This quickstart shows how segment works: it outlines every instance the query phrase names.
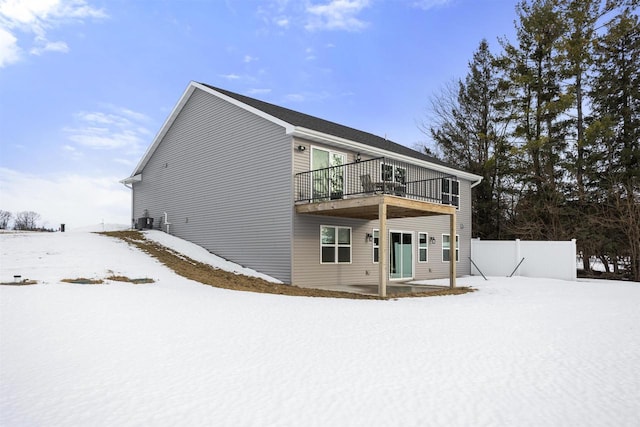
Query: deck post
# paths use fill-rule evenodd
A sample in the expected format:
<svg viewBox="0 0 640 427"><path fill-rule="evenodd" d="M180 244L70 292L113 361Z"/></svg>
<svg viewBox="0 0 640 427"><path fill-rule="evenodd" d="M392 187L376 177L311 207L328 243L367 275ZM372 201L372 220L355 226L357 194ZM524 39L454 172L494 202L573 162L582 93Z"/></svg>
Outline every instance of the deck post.
<svg viewBox="0 0 640 427"><path fill-rule="evenodd" d="M378 214L379 218L379 287L379 297L385 298L387 293L386 286L387 288L388 268L389 259L388 252L388 243L387 220L387 204L383 201L379 203L379 210Z"/></svg>
<svg viewBox="0 0 640 427"><path fill-rule="evenodd" d="M450 288L456 288L456 225L456 215L454 211L450 216L450 237L449 242L450 250L449 248L450 266Z"/></svg>

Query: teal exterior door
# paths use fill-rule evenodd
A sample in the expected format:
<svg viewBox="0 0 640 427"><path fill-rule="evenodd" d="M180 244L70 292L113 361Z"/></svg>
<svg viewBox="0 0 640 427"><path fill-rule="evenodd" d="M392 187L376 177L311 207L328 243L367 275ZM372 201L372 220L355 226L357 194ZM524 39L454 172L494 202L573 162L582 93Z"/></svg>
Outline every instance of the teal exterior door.
<svg viewBox="0 0 640 427"><path fill-rule="evenodd" d="M413 279L413 233L399 232L390 232L389 247L389 263L390 279Z"/></svg>

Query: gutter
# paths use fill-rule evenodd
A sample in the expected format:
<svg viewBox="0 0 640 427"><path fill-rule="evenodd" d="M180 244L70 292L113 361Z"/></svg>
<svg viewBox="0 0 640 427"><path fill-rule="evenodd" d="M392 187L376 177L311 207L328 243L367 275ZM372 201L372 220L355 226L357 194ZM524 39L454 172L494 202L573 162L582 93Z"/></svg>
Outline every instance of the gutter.
<svg viewBox="0 0 640 427"><path fill-rule="evenodd" d="M119 182L123 184L128 188L132 189L132 186L127 185L129 184L133 184L135 182L141 182L142 180L142 174L136 174L124 179L119 181Z"/></svg>
<svg viewBox="0 0 640 427"><path fill-rule="evenodd" d="M478 185L482 182L483 178L484 177L480 177L477 181L473 182L470 187L471 189Z"/></svg>
<svg viewBox="0 0 640 427"><path fill-rule="evenodd" d="M357 150L363 153L373 154L376 157L391 157L407 163L446 173L450 175L465 179L473 182L472 187L479 184L484 177L467 172L437 164L405 155L396 153L386 150L350 140L298 126L290 134L292 136L312 141L324 143L352 151Z"/></svg>

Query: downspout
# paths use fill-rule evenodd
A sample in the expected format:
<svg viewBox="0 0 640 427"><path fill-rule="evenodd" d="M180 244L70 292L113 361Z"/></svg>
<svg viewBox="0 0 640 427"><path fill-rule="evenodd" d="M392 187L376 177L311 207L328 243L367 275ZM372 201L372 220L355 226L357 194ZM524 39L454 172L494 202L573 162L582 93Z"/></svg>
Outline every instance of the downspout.
<svg viewBox="0 0 640 427"><path fill-rule="evenodd" d="M170 227L171 223L168 222L168 216L167 212L163 212L164 218L164 225L166 225L166 233L169 234L170 234Z"/></svg>
<svg viewBox="0 0 640 427"><path fill-rule="evenodd" d="M483 178L484 177L480 177L480 179L479 180L472 183L470 187L471 189L478 185L482 182Z"/></svg>
<svg viewBox="0 0 640 427"><path fill-rule="evenodd" d="M131 223L131 229L134 229L135 227L135 221L133 217L134 215L134 207L133 188L133 184L129 185L125 182L123 182L123 185L129 189L131 190L131 218L132 216Z"/></svg>

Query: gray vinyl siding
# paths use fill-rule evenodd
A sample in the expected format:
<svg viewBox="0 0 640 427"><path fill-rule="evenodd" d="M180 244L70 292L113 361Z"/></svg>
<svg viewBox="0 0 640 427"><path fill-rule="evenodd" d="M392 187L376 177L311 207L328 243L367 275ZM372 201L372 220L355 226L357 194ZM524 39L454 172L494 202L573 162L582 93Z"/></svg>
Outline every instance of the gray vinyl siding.
<svg viewBox="0 0 640 427"><path fill-rule="evenodd" d="M294 260L293 283L299 286L318 287L334 284L355 285L378 284L379 265L373 262L373 243L366 240L366 235L379 227L378 221L369 221L308 215L294 215ZM449 277L449 262L442 262L442 234L449 234L449 216L431 216L426 217L395 219L388 220L388 230L409 232L413 233L413 253L414 281ZM352 228L352 264L320 264L320 228L322 224ZM457 213L457 231L460 241L459 261L457 265L457 276L470 275L471 202L469 181L460 180L460 195L461 205ZM418 232L425 232L436 239L435 244L428 244L428 263L418 263Z"/></svg>
<svg viewBox="0 0 640 427"><path fill-rule="evenodd" d="M319 148L345 154L346 156L346 163L351 163L355 162L356 151L350 151L339 148L332 147L328 145L315 142L312 142L301 139L293 139L293 147L295 152L294 159L294 174L309 171L311 170L311 156L312 148ZM371 156L361 155L361 160L367 160ZM299 146L304 146L305 150L301 152L296 148Z"/></svg>
<svg viewBox="0 0 640 427"><path fill-rule="evenodd" d="M286 135L283 128L243 109L200 90L195 90L173 123L142 172L142 181L134 184L134 218L142 217L145 209L154 220L155 229L161 225L163 213L167 211L171 234L195 243L224 258L267 274L289 283L291 279L292 193L292 138Z"/></svg>

